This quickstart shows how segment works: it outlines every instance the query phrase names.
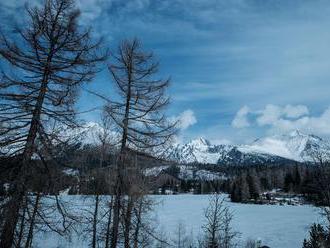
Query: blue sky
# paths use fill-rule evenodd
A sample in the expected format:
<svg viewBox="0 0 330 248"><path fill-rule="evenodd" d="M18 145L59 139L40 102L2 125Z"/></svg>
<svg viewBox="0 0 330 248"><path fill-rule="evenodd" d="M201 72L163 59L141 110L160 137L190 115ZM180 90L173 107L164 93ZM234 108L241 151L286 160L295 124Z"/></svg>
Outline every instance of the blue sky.
<svg viewBox="0 0 330 248"><path fill-rule="evenodd" d="M325 137L330 137L330 104L329 100L330 86L330 2L325 0L203 0L81 0L77 2L82 11L82 25L92 25L95 36L103 36L108 46L114 49L122 38L138 37L142 42L146 50L152 50L161 62L159 77L171 76L172 84L169 92L172 102L168 110L168 115L182 121L180 139L186 140L202 136L218 142L246 143L265 135L288 132L295 129ZM21 21L21 11L24 1L16 0L4 0L0 3L1 19L11 23ZM109 75L105 68L87 87L111 96L114 92ZM78 106L81 111L97 106L102 106L102 101L82 91ZM98 120L98 112L81 116L88 121Z"/></svg>

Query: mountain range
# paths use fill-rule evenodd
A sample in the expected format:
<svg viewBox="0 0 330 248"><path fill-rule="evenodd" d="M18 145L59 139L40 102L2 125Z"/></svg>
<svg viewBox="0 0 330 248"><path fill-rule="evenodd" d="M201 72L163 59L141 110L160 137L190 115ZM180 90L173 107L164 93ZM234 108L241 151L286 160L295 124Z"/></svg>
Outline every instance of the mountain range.
<svg viewBox="0 0 330 248"><path fill-rule="evenodd" d="M296 162L319 162L320 159L325 160L330 160L330 141L311 134L306 134L296 130L286 134L267 136L256 140L249 144L231 145L233 144L218 144L201 137L190 141L186 143L174 143L164 152L163 157L167 160L182 164L207 164L230 165L251 165L274 164L280 164ZM97 123L91 123L85 127L86 135L84 138L84 143L95 143L96 134L103 129ZM116 134L112 132L113 140L118 138Z"/></svg>
<svg viewBox="0 0 330 248"><path fill-rule="evenodd" d="M291 162L319 162L320 159L327 160L330 156L329 147L330 149L330 142L314 135L306 134L296 131L290 133L281 135L275 135L258 139L250 144L242 145L214 144L203 138L196 139L184 144L174 144L166 151L165 156L169 160L184 164L196 163L205 164L234 165L246 165L269 164L279 164Z"/></svg>

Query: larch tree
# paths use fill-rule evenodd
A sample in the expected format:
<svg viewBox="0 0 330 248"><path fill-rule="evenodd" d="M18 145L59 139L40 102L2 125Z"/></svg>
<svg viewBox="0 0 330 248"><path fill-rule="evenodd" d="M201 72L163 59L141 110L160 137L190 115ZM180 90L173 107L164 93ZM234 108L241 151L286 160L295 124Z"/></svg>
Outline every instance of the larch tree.
<svg viewBox="0 0 330 248"><path fill-rule="evenodd" d="M117 247L120 211L126 208L125 221L125 248L129 247L130 233L131 212L134 208L132 201L134 197L128 196L127 205L126 207L121 206L123 202L121 198L123 193L140 191L131 189L136 186L130 185L128 175L129 167L136 167L136 159L132 157L132 150L145 152L161 146L167 143L175 132L175 123L168 121L164 112L164 108L168 105L169 99L166 95L166 91L169 85L169 79L164 80L155 78L159 65L155 60L152 53L148 53L143 51L141 44L137 39L123 41L119 47L117 53L112 54L112 62L109 66L109 70L119 95L119 101L108 101L105 110L112 119L120 136L120 152L117 164L117 177L114 189L114 195L112 235L111 247ZM130 171L136 173L140 173L135 169ZM124 189L124 185L128 186Z"/></svg>
<svg viewBox="0 0 330 248"><path fill-rule="evenodd" d="M3 71L0 81L0 149L2 154L19 158L16 168L8 168L12 173L11 194L5 205L0 247L11 247L14 241L14 234L23 200L23 196L27 190L25 182L31 162L37 153L37 142L44 147L49 147L53 144L60 141L54 131L60 124L61 128L76 126L74 105L77 98L77 90L82 83L90 81L99 69L98 64L106 59L107 53L101 53L101 40L93 41L90 29L84 29L78 24L79 12L76 8L73 0L46 0L41 7L27 8L28 19L23 28L17 28L13 34L1 34L0 41L0 57L14 73Z"/></svg>

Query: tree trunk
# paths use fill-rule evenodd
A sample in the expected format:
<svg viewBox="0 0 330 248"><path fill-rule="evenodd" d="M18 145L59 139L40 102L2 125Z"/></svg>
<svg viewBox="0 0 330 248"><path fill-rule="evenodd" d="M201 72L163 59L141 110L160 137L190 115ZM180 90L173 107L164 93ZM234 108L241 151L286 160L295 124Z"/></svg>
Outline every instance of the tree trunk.
<svg viewBox="0 0 330 248"><path fill-rule="evenodd" d="M130 107L131 96L132 72L132 61L128 61L128 69L127 73L128 79L128 85L126 98L125 109L125 113L123 121L123 132L121 146L121 153L126 148L126 144L127 140L128 130L130 110L131 106Z"/></svg>
<svg viewBox="0 0 330 248"><path fill-rule="evenodd" d="M105 248L109 248L110 239L110 235L112 215L113 203L113 196L111 196L111 198L109 208L109 212L107 225L106 238L105 244Z"/></svg>
<svg viewBox="0 0 330 248"><path fill-rule="evenodd" d="M134 236L133 241L134 239L134 248L138 248L138 244L139 240L138 241L140 230L141 220L141 216L143 203L143 199L140 199L139 205L137 211L136 215L137 221L135 229Z"/></svg>
<svg viewBox="0 0 330 248"><path fill-rule="evenodd" d="M113 217L113 221L111 243L111 248L115 248L117 247L119 223L120 214L121 202L121 186L119 185L121 180L120 181L120 176L118 176L115 194L114 197Z"/></svg>
<svg viewBox="0 0 330 248"><path fill-rule="evenodd" d="M16 226L18 221L20 208L24 197L25 191L23 187L25 179L25 172L28 168L29 161L30 161L34 151L34 146L40 120L41 112L43 103L47 89L47 85L48 81L49 71L48 67L51 60L51 56L49 56L40 89L36 104L35 105L33 113L30 127L25 146L24 148L20 173L18 180L14 183L15 193L10 201L12 202L7 210L6 220L1 234L1 239L0 248L8 248L12 246L14 241L14 237Z"/></svg>
<svg viewBox="0 0 330 248"><path fill-rule="evenodd" d="M27 248L31 247L33 237L33 233L35 222L36 215L39 207L39 202L41 197L41 193L37 193L36 200L34 206L33 212L31 217L29 230L27 238L25 245L25 248Z"/></svg>
<svg viewBox="0 0 330 248"><path fill-rule="evenodd" d="M125 216L124 221L125 219L124 228L124 242L125 248L130 248L130 238L131 222L132 210L134 201L133 200L132 196L128 196L127 203L127 207Z"/></svg>
<svg viewBox="0 0 330 248"><path fill-rule="evenodd" d="M97 236L97 220L98 216L99 200L99 196L100 195L96 194L95 199L95 206L93 218L93 233L92 244L92 248L96 248Z"/></svg>
<svg viewBox="0 0 330 248"><path fill-rule="evenodd" d="M20 229L17 242L17 247L20 248L21 246L21 244L23 237L25 226L25 216L28 205L28 200L26 199L28 199L26 195L25 196L25 202L23 206L22 205L23 211L21 219Z"/></svg>
<svg viewBox="0 0 330 248"><path fill-rule="evenodd" d="M1 235L1 239L0 246L2 248L11 248L14 242L14 237L15 231L19 216L19 210L20 210L24 195L22 194L15 194L9 201L5 211L6 215L5 214L6 218Z"/></svg>
<svg viewBox="0 0 330 248"><path fill-rule="evenodd" d="M38 97L34 108L30 127L23 154L23 167L26 163L26 162L30 160L33 154L35 141L37 135L38 129L39 123L40 125L40 120L42 107L47 90L48 78L50 73L48 68L51 60L51 56L49 56L46 68L43 77Z"/></svg>

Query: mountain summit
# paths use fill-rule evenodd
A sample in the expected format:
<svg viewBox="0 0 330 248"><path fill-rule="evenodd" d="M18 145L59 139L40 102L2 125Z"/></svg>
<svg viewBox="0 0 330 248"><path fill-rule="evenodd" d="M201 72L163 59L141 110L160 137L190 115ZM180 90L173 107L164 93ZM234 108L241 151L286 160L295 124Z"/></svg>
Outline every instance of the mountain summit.
<svg viewBox="0 0 330 248"><path fill-rule="evenodd" d="M314 135L306 135L297 130L287 134L279 135L275 135L258 139L247 145L235 145L213 144L209 141L203 138L196 139L184 144L175 144L167 151L166 156L169 159L183 164L192 163L216 164L229 165L266 164L264 163L284 163L289 161L306 162L313 162L321 153L323 157L329 157L330 155L328 149L330 146L329 142Z"/></svg>

